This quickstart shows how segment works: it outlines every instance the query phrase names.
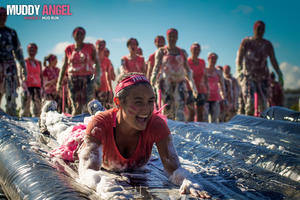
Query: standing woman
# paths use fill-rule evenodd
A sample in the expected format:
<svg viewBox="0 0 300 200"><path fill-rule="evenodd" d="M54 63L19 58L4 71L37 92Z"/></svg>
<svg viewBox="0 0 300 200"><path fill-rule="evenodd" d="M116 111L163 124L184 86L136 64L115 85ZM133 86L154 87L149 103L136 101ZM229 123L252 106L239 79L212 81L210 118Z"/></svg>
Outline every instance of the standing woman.
<svg viewBox="0 0 300 200"><path fill-rule="evenodd" d="M193 89L193 96L197 98L198 93L195 85L193 80L192 73L187 63L187 55L185 51L177 47L176 44L178 37L178 31L172 28L167 31L167 37L168 45L157 50L155 56L155 62L151 78L151 82L152 86L158 88L157 91L161 90L162 101L162 105L168 104L164 107L163 114L165 115L170 119L176 120L183 121L185 120L184 111L186 95L186 88L185 79L189 80L189 83ZM158 77L158 74L161 70L161 76ZM163 82L160 81L163 80Z"/></svg>
<svg viewBox="0 0 300 200"><path fill-rule="evenodd" d="M97 90L95 90L95 97L101 102L103 106L107 108L109 95L109 91L113 90L110 88L111 86L108 81L109 77L109 71L108 73L109 67L109 63L110 65L108 58L105 57L104 52L106 45L106 41L102 39L100 39L96 41L96 49L98 61L100 64L101 68L101 72L102 72L100 81L101 85L99 89Z"/></svg>
<svg viewBox="0 0 300 200"><path fill-rule="evenodd" d="M93 44L83 42L85 37L85 31L82 27L78 27L73 30L73 37L75 41L75 44L72 44L66 47L65 52L65 56L64 63L60 72L57 84L57 92L61 92L62 84L63 79L66 74L68 75L68 87L71 103L73 116L87 111L84 105L88 102L94 98L94 92L95 88L94 84L97 84L97 87L99 87L100 81L100 65L97 59L95 47L94 48ZM95 64L96 69L92 66ZM96 76L93 75L96 74Z"/></svg>
<svg viewBox="0 0 300 200"><path fill-rule="evenodd" d="M204 106L208 96L209 91L207 75L205 64L205 61L199 57L200 51L201 53L201 48L199 44L197 43L193 43L190 48L191 55L192 56L188 58L188 63L190 67L193 72L193 77L198 93L198 95L196 99L196 111L197 121L203 121ZM188 121L193 121L194 119L195 114L194 103L191 103L191 104L187 106L189 110L189 114ZM192 92L190 92L190 95L192 95Z"/></svg>
<svg viewBox="0 0 300 200"><path fill-rule="evenodd" d="M27 74L28 72L27 80L21 85L23 85L24 93L23 91L22 96L21 100L22 102L21 114L22 118L24 116L29 117L31 113L32 118L33 117L39 117L40 115L41 104L42 88L41 88L43 83L42 72L42 66L40 61L35 59L35 57L37 53L38 48L36 44L34 43L30 43L27 47L27 49L29 57L25 59ZM30 112L30 109L30 108L32 104L32 108Z"/></svg>
<svg viewBox="0 0 300 200"><path fill-rule="evenodd" d="M216 69L216 67L215 67L218 57L216 53L210 53L208 57L208 64L207 73L209 89L209 94L208 99L206 104L208 115L211 119L210 122L218 122L218 120L220 112L220 106L219 102L223 99L225 100L225 99L221 97L220 90L219 88L221 88L223 96L224 98L225 96L225 91L223 78L223 74L221 70Z"/></svg>
<svg viewBox="0 0 300 200"><path fill-rule="evenodd" d="M16 109L17 89L20 85L19 78L21 81L25 81L27 78L26 66L23 55L23 51L17 35L16 31L6 26L7 15L7 11L4 7L0 7L0 100L1 102L3 95L6 101L5 108L6 113L13 116L17 116ZM20 75L18 75L16 61L17 60L21 66L20 71Z"/></svg>
<svg viewBox="0 0 300 200"><path fill-rule="evenodd" d="M112 82L116 80L116 77L113 65L110 59L109 58L110 53L109 49L105 48L104 53L105 57L109 60L109 74L108 78L109 77L108 81L111 89L112 89ZM109 92L109 106L112 107L113 103L113 95L114 95L112 90L110 91Z"/></svg>
<svg viewBox="0 0 300 200"><path fill-rule="evenodd" d="M44 99L47 100L53 100L57 102L61 102L61 101L58 94L56 90L56 86L59 74L60 69L57 66L56 68L57 62L57 58L55 55L51 54L50 54L44 58L44 63L43 63L45 67L43 71L43 79ZM57 107L60 108L60 107L61 106Z"/></svg>
<svg viewBox="0 0 300 200"><path fill-rule="evenodd" d="M127 42L127 46L129 51L129 55L125 56L122 57L121 62L121 74L131 72L135 72L146 73L146 65L143 56L137 54L138 44L138 43L137 39L133 38L130 38Z"/></svg>

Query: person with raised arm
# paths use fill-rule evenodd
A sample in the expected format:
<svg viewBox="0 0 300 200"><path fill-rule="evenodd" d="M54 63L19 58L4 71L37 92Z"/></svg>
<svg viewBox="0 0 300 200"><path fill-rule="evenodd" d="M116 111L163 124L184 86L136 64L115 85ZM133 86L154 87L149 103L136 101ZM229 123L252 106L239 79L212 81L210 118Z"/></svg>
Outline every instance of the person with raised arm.
<svg viewBox="0 0 300 200"><path fill-rule="evenodd" d="M84 43L84 40L86 32L84 28L80 27L76 27L73 31L72 35L75 41L75 44L72 44L66 47L65 54L64 63L60 72L57 84L57 91L60 92L62 88L62 83L65 76L67 73L68 81L68 88L71 102L72 112L72 116L86 112L86 106L82 106L94 98L94 93L95 87L98 88L100 87L100 80L101 72L100 65L98 61L95 48L93 44L88 43Z"/></svg>
<svg viewBox="0 0 300 200"><path fill-rule="evenodd" d="M253 115L266 109L269 95L269 70L267 64L267 58L269 58L274 69L279 77L279 81L283 88L284 81L283 80L283 75L280 69L277 61L275 55L273 46L271 42L263 38L265 31L265 23L262 21L256 21L253 28L254 32L254 36L244 38L241 43L237 55L236 64L238 75L238 79L240 83L243 101L244 103L239 108L239 114L243 114L243 109L246 115ZM255 111L255 107L259 106L258 110ZM255 106L255 99L257 100L256 104L257 106Z"/></svg>

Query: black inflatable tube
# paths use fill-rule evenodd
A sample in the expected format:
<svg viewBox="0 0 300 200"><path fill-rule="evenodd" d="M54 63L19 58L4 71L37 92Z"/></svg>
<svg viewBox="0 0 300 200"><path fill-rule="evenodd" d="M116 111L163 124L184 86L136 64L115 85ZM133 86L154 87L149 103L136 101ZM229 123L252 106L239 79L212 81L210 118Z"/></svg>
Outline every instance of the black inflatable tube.
<svg viewBox="0 0 300 200"><path fill-rule="evenodd" d="M62 199L97 199L96 195L90 190L80 185L71 178L55 169L53 165L42 156L34 152L31 148L29 141L35 140L26 130L9 123L0 122L0 184L4 192L7 197L14 200L23 199L51 199L55 200Z"/></svg>

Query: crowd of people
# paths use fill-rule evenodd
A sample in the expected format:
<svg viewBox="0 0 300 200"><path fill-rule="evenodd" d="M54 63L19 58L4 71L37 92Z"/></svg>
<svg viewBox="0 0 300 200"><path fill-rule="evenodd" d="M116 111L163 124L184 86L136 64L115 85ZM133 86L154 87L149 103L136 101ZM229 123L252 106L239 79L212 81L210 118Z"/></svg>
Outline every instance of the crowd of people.
<svg viewBox="0 0 300 200"><path fill-rule="evenodd" d="M236 114L257 115L269 106L283 105L283 77L278 65L271 42L263 38L265 24L261 21L257 21L254 26L254 36L244 38L237 53L236 63L238 78L233 77L230 65L221 66L217 65L218 57L217 53L209 53L207 60L207 66L205 60L199 57L201 50L201 45L197 43L191 44L189 57L185 50L176 45L178 38L178 31L172 28L167 31L166 37L159 35L155 37L154 42L157 49L146 61L143 56L143 51L136 38L130 38L126 43L129 53L121 58L120 75L131 72L143 73L150 81L155 93L156 109L161 109L163 114L170 119L182 121L197 121L222 122L230 120ZM43 63L35 58L38 52L38 44L32 43L27 45L28 58L24 59L22 49L16 32L12 29L5 26L6 18L6 10L2 6L0 17L1 46L0 53L0 87L0 99L4 94L6 98L6 112L11 115L17 115L16 108L17 88L22 85L21 109L18 115L38 117L40 114L42 102L46 100L55 100L58 104L59 111L73 115L81 114L87 111L85 105L91 100L96 98L108 109L113 107L113 82L116 78L116 74L109 56L109 51L106 47L106 40L100 39L94 44L84 42L86 32L84 28L80 27L75 28L72 34L75 43L66 47L63 66L57 66L57 57L53 54L47 55L44 59ZM275 74L269 74L267 63L268 56L278 77L280 84L275 80ZM17 59L21 67L18 73L15 59Z"/></svg>

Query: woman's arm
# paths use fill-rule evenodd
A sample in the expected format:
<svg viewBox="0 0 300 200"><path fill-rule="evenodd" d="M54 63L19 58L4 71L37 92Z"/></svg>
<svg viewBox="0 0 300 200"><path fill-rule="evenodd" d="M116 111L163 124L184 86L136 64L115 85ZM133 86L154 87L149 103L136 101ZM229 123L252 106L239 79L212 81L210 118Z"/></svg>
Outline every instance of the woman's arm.
<svg viewBox="0 0 300 200"><path fill-rule="evenodd" d="M101 174L99 171L101 166L102 160L102 151L100 142L95 138L93 136L87 135L86 135L83 142L78 151L79 165L78 169L79 177L80 182L90 187L91 188L96 190L97 184L100 182L101 178Z"/></svg>
<svg viewBox="0 0 300 200"><path fill-rule="evenodd" d="M63 79L64 78L68 63L68 59L66 54L65 53L64 63L60 71L56 87L57 93L59 94L62 87L62 83Z"/></svg>
<svg viewBox="0 0 300 200"><path fill-rule="evenodd" d="M206 191L202 190L200 185L197 184L192 182L189 178L190 174L188 171L181 167L177 154L172 141L172 137L170 134L169 136L156 143L161 160L163 164L165 170L168 176L170 181L176 185L181 185L180 189L180 193L182 194L186 193L187 194L191 194L192 196L204 198L210 198L210 197Z"/></svg>

